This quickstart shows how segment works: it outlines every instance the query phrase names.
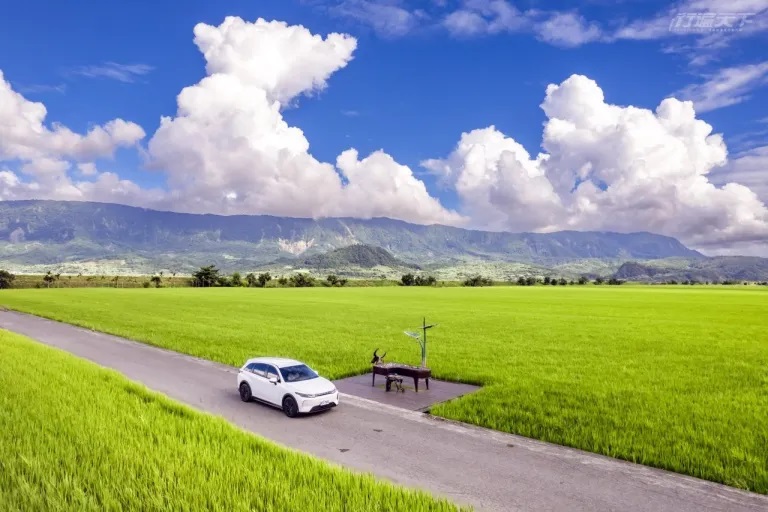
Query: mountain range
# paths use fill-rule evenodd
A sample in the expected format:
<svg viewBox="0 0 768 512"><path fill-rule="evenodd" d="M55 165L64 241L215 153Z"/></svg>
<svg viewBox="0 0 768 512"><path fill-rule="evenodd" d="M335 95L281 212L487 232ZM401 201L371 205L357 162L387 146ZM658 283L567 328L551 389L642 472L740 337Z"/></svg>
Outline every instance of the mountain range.
<svg viewBox="0 0 768 512"><path fill-rule="evenodd" d="M215 264L224 271L269 269L277 272L301 269L330 270L353 276L393 275L404 270L422 269L446 279L482 272L500 280L522 274L607 275L619 271L624 263L643 263L644 273L630 267L621 271L647 281L666 274L648 268L684 270L693 268L719 275L723 262L688 248L674 238L645 232L629 233L564 231L551 233L518 233L479 231L439 225L419 225L386 218L361 219L351 218L308 219L255 215L220 215L175 213L106 203L31 200L23 201L0 201L0 266L19 272L57 271L67 273L150 273L159 271L189 273L206 264ZM763 258L728 261L728 272L768 278Z"/></svg>

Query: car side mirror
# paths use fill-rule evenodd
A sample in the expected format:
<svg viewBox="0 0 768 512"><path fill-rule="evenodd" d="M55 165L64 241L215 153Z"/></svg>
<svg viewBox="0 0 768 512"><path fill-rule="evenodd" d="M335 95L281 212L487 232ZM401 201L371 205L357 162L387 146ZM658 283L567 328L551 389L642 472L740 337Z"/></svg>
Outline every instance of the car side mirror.
<svg viewBox="0 0 768 512"><path fill-rule="evenodd" d="M276 377L269 377L268 381L276 386L279 381L280 380Z"/></svg>

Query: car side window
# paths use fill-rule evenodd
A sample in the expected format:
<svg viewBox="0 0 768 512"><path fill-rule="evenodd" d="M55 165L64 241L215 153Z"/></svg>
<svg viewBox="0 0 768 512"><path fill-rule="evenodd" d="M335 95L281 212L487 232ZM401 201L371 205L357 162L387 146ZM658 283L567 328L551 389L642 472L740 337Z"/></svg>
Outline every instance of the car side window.
<svg viewBox="0 0 768 512"><path fill-rule="evenodd" d="M266 371L267 369L266 376L268 379L272 377L274 377L279 378L276 370L275 367L267 365Z"/></svg>
<svg viewBox="0 0 768 512"><path fill-rule="evenodd" d="M250 371L256 375L261 377L265 377L267 365L263 363L253 363L253 369Z"/></svg>

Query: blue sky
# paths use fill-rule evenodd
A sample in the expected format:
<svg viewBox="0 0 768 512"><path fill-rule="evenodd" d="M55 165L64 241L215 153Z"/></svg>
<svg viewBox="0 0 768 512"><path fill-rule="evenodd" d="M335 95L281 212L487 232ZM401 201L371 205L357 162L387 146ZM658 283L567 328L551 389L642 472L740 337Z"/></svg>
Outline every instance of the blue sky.
<svg viewBox="0 0 768 512"><path fill-rule="evenodd" d="M177 94L206 77L205 60L193 41L195 24L203 23L216 27L229 15L251 22L261 18L299 25L320 36L339 31L357 40L351 59L328 76L325 87L282 107L285 123L300 128L309 143L309 153L319 162L334 164L339 153L354 147L362 158L379 149L407 168L443 208L472 219L470 227L542 230L567 227L665 231L707 247L706 230L700 226L677 232L653 220L635 225L601 225L592 220L514 222L515 208L500 215L486 214L457 183L457 145L462 133L491 126L526 149L533 159L542 149L542 132L548 119L541 107L548 84L561 84L573 74L584 75L598 84L608 104L654 110L667 96L694 100L697 116L723 135L729 151L727 169L764 202L768 200L763 153L768 131L768 66L766 56L765 3L750 1L688 0L675 4L654 1L510 2L498 0L438 1L301 1L277 0L164 2L45 2L33 1L6 4L0 24L0 69L10 86L27 100L46 105L45 124L59 123L80 134L119 117L140 126L146 135L134 144L118 144L113 157L107 154L91 159L100 171L113 172L142 189L173 189L162 166L148 164L147 147L163 116L177 116ZM738 32L675 33L668 30L675 11L708 13L718 19L740 7L748 23ZM725 225L711 241L716 248L761 244L765 212L757 209L749 222L758 224L748 235ZM7 151L1 166L20 176L24 158ZM427 159L449 160L453 154L454 161L442 175L420 165ZM267 213L257 200L232 212ZM709 179L717 188L729 180L725 170L717 170ZM77 180L76 161L72 159L67 179ZM517 192L501 194L510 201L519 200ZM420 221L418 214L402 215L407 220ZM734 164L740 155L752 158ZM729 216L727 209L712 215Z"/></svg>

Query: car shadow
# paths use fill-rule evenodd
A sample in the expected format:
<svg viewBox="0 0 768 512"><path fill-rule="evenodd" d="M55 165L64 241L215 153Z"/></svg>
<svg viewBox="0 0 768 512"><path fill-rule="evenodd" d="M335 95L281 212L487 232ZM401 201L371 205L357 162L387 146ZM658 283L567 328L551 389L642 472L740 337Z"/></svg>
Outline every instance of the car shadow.
<svg viewBox="0 0 768 512"><path fill-rule="evenodd" d="M279 407L271 405L255 399L247 403L241 401L238 391L232 392L227 391L226 394L227 399L233 402L238 402L245 407L258 407L257 411L261 412L278 415L283 417L287 420L297 420L320 416L331 412L339 406L326 410L313 413L303 413L293 418L288 418L283 411Z"/></svg>

